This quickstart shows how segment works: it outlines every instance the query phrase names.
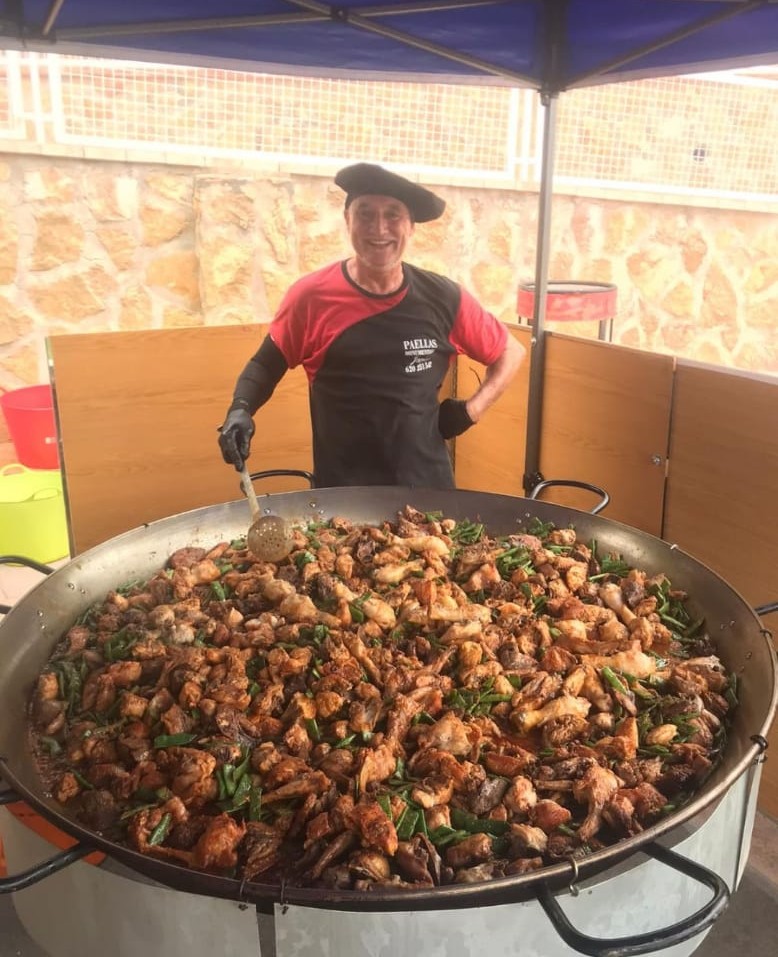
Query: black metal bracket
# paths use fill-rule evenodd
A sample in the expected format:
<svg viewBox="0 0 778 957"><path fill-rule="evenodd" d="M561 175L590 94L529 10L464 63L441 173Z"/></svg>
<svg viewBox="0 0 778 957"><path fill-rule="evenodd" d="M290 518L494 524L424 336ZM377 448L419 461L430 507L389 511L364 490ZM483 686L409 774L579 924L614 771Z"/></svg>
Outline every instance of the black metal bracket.
<svg viewBox="0 0 778 957"><path fill-rule="evenodd" d="M532 492L538 485L544 481L544 477L540 471L536 471L531 473L525 473L522 480L524 490L528 494Z"/></svg>
<svg viewBox="0 0 778 957"><path fill-rule="evenodd" d="M763 735L759 734L755 734L750 736L750 740L757 745L760 750L760 754L764 754L764 752L768 749L769 745L768 741Z"/></svg>
<svg viewBox="0 0 778 957"><path fill-rule="evenodd" d="M726 882L715 872L656 843L651 843L639 850L664 864L711 888L714 892L713 898L694 913L669 926L648 932L626 937L607 939L592 937L583 934L572 925L547 885L542 885L538 895L539 902L562 939L575 950L590 957L635 957L678 944L697 935L714 923L727 907L730 895Z"/></svg>
<svg viewBox="0 0 778 957"><path fill-rule="evenodd" d="M40 572L45 575L53 573L55 569L48 565L40 563L33 559L24 556L12 555L2 555L0 558L0 564L12 564L23 565Z"/></svg>
<svg viewBox="0 0 778 957"><path fill-rule="evenodd" d="M566 487L577 488L592 492L600 496L600 501L590 510L591 514L597 514L605 508L610 502L610 496L605 490L598 486L589 483L576 480L568 480L561 479L557 480L545 480L540 482L530 490L528 497L534 501L544 489L552 487Z"/></svg>
<svg viewBox="0 0 778 957"><path fill-rule="evenodd" d="M259 479L278 477L299 477L306 480L311 488L315 488L315 478L314 474L306 470L290 469L273 469L250 473L249 478L253 481ZM241 493L245 494L241 485Z"/></svg>

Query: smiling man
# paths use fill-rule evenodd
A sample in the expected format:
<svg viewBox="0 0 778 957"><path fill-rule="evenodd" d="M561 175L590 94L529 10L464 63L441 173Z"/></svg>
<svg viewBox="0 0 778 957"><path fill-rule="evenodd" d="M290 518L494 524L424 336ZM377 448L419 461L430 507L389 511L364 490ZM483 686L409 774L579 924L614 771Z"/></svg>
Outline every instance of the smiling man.
<svg viewBox="0 0 778 957"><path fill-rule="evenodd" d="M225 461L240 470L248 455L255 428L253 415L267 401L287 369L302 364L309 381L316 486L399 485L451 488L455 484L446 442L475 424L505 389L524 359L524 350L497 319L482 308L468 292L449 279L403 261L416 224L438 219L445 211L445 202L430 190L379 166L360 162L339 171L334 181L346 193L344 215L354 255L301 278L289 288L264 340L239 377L218 441ZM488 367L483 383L468 400L437 399L446 372L457 354L465 354Z"/></svg>

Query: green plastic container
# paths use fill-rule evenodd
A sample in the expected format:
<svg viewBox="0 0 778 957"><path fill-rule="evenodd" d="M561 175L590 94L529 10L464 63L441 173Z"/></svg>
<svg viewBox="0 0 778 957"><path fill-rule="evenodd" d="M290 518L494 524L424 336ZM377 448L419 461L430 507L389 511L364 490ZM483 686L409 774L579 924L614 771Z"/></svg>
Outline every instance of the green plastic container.
<svg viewBox="0 0 778 957"><path fill-rule="evenodd" d="M16 462L0 468L0 555L17 555L45 563L53 562L69 555L69 541L61 473L57 470L34 470Z"/></svg>

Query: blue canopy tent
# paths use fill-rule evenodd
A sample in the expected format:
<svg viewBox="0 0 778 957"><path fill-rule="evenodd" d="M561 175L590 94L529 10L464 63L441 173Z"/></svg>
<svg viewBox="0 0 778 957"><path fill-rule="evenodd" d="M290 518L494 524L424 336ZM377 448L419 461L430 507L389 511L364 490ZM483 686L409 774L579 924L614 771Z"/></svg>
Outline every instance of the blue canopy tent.
<svg viewBox="0 0 778 957"><path fill-rule="evenodd" d="M545 351L545 321L556 102L560 92L588 85L710 70L778 63L778 0L387 0L379 4L358 0L331 5L314 0L138 0L125 4L108 4L100 0L3 0L0 22L0 45L7 48L204 65L268 72L379 79L433 79L437 82L482 83L535 88L544 107L544 135L540 183L532 346L524 484L527 491L538 482Z"/></svg>

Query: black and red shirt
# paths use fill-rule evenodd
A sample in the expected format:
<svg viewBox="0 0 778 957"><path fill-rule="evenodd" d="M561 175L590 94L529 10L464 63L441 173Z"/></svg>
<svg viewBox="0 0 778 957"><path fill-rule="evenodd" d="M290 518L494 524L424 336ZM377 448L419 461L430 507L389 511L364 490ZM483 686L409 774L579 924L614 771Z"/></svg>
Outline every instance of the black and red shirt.
<svg viewBox="0 0 778 957"><path fill-rule="evenodd" d="M371 294L350 279L343 261L303 277L289 289L271 325L269 334L291 368L301 364L308 375L314 447L314 470L318 487L353 485L406 485L453 488L453 472L445 443L437 428L438 392L451 362L459 352L489 366L504 352L508 329L483 309L472 296L449 278L403 263L404 282L399 289L388 295Z"/></svg>

